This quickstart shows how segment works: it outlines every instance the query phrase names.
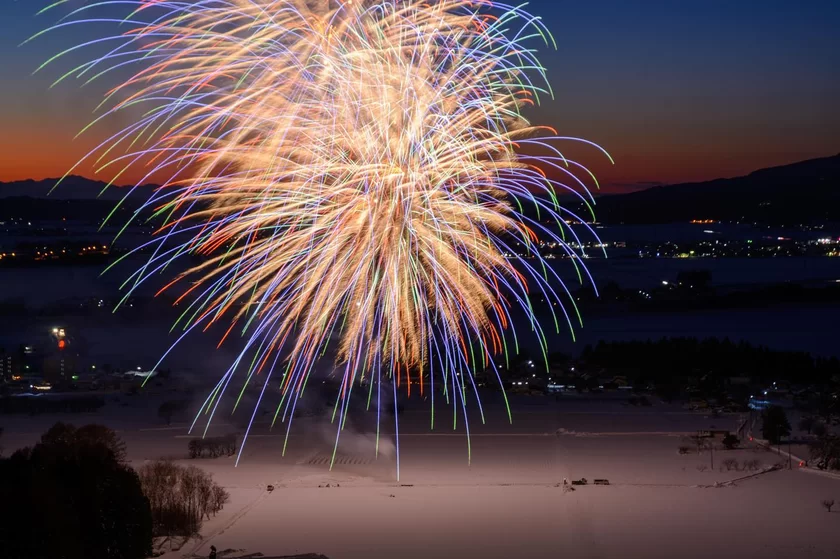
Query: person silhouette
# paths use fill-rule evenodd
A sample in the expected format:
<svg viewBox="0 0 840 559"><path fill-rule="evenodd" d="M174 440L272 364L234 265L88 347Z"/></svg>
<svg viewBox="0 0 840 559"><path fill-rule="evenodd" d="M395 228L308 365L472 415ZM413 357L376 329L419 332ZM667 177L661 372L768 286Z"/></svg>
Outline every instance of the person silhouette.
<svg viewBox="0 0 840 559"><path fill-rule="evenodd" d="M215 546L211 545L209 557L209 559L217 559L217 551Z"/></svg>

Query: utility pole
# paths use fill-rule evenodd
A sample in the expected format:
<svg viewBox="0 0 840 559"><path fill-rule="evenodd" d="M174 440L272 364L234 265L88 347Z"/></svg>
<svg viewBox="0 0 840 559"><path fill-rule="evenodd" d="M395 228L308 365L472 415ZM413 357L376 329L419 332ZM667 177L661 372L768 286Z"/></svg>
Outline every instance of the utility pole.
<svg viewBox="0 0 840 559"><path fill-rule="evenodd" d="M788 441L788 445L789 463L789 469L792 469L792 463L791 444L791 439L789 435Z"/></svg>
<svg viewBox="0 0 840 559"><path fill-rule="evenodd" d="M711 471L714 471L714 441L713 437L710 441L709 445L710 453L711 467Z"/></svg>

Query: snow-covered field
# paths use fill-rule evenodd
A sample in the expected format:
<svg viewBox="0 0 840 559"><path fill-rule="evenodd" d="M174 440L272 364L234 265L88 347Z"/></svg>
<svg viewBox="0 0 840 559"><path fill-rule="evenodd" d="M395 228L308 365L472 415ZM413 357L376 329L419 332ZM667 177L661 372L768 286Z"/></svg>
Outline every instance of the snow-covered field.
<svg viewBox="0 0 840 559"><path fill-rule="evenodd" d="M538 397L516 399L513 403L514 424L509 424L501 404L485 399L486 424L471 416L469 450L461 417L453 431L452 411L437 405L434 432L430 431L428 405L409 405L400 418L400 477L397 481L394 436L382 436L379 459L374 458L375 438L370 418L360 417L348 421L332 472L328 465L336 432L326 419L305 418L293 424L286 454L282 456L283 426L268 430L267 419L258 421L247 442L238 468L231 457L191 462L207 469L231 494L231 501L219 515L204 524L202 538L166 555L167 559L194 555L207 557L211 543L231 557L257 553L272 556L320 552L331 559L426 558L636 557L640 558L701 557L840 557L840 512L827 513L819 502L830 497L840 502L840 480L801 469L774 471L732 483L715 484L747 476L749 472L720 470L723 459L758 460L766 468L787 458L758 449L678 454L684 436L701 428L735 428L737 416L711 417L658 403L651 408L634 408L620 402L562 401ZM133 465L162 457L185 460L188 436L185 425L162 426L152 407L108 406L100 414L60 418L74 423L97 422L114 426L127 442ZM57 417L2 417L5 451L33 442ZM564 492L562 480L608 478L610 486L587 486ZM219 418L209 433L242 432L240 426ZM391 417L383 415L383 428L392 434Z"/></svg>

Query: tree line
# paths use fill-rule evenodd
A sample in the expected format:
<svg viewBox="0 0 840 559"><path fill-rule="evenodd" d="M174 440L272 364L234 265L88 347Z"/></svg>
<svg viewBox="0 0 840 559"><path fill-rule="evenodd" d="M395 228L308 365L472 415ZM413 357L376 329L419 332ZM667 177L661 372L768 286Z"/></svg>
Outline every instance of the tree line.
<svg viewBox="0 0 840 559"><path fill-rule="evenodd" d="M237 445L236 434L229 434L224 436L216 437L198 438L190 440L188 444L189 457L193 459L202 457L215 458L222 456L231 456L236 453Z"/></svg>
<svg viewBox="0 0 840 559"><path fill-rule="evenodd" d="M653 381L671 379L674 375L694 372L716 376L748 376L759 379L774 380L787 379L799 382L828 382L832 376L840 374L840 361L836 358L816 358L805 352L771 350L762 346L755 346L745 342L734 342L728 339L679 337L675 338L663 338L657 341L600 341L595 346L587 345L582 352L581 359L590 368L601 367Z"/></svg>

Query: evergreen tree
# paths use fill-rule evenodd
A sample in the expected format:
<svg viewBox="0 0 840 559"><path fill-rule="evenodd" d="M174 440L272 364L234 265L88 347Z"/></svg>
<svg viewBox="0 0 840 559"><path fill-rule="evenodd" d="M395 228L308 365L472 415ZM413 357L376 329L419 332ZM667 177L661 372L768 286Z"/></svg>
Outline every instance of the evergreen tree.
<svg viewBox="0 0 840 559"><path fill-rule="evenodd" d="M779 444L783 438L788 436L791 431L791 427L784 411L780 406L769 406L762 414L763 425L762 426L762 436L772 444Z"/></svg>

